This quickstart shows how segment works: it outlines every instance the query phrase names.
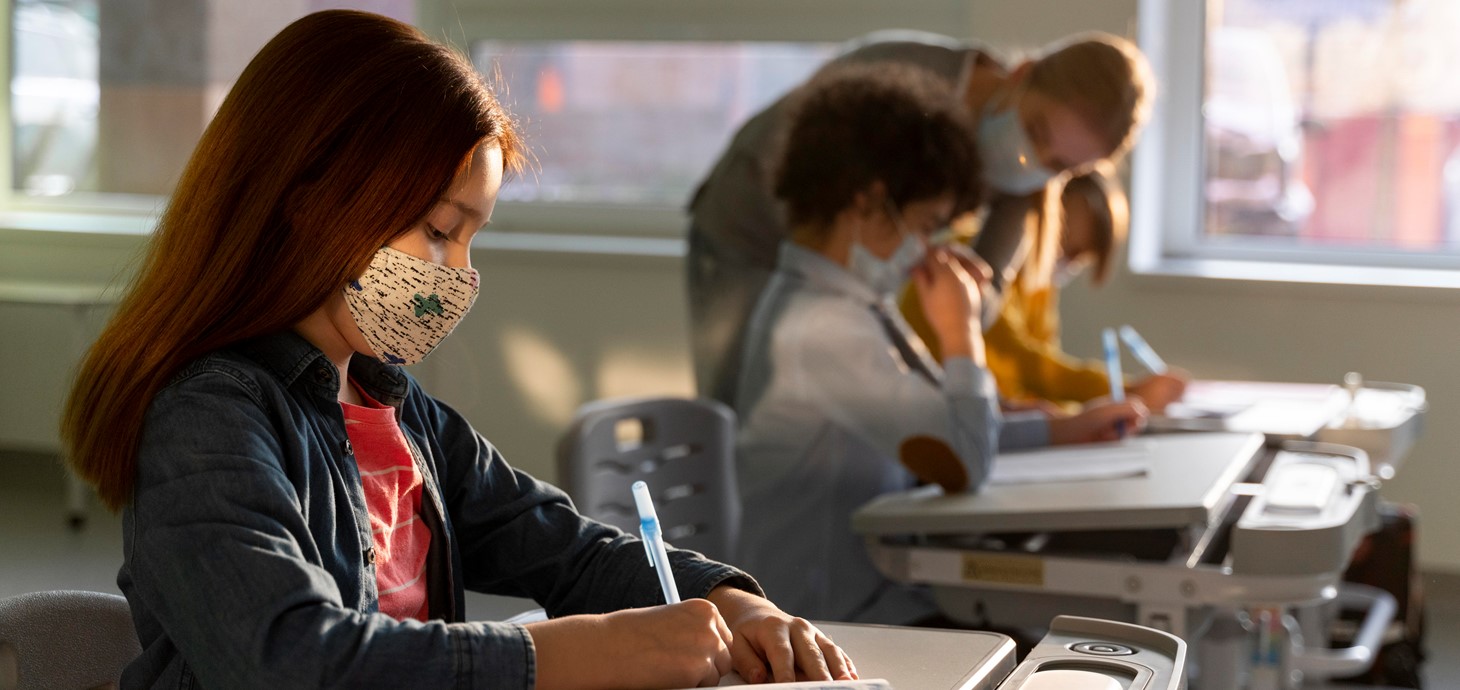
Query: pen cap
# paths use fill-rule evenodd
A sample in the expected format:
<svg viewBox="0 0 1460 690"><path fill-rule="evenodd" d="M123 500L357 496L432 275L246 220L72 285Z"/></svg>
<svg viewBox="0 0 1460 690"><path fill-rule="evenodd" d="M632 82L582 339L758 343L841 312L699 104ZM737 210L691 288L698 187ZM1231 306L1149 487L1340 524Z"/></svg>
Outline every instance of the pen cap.
<svg viewBox="0 0 1460 690"><path fill-rule="evenodd" d="M1121 368L1119 344L1117 339L1115 330L1111 328L1104 328L1102 334L1105 363L1111 390L1110 399L1114 402L1120 402L1124 400L1124 378Z"/></svg>
<svg viewBox="0 0 1460 690"><path fill-rule="evenodd" d="M641 522L647 522L652 521L657 523L657 515L646 482L641 480L635 482L631 487L637 511Z"/></svg>

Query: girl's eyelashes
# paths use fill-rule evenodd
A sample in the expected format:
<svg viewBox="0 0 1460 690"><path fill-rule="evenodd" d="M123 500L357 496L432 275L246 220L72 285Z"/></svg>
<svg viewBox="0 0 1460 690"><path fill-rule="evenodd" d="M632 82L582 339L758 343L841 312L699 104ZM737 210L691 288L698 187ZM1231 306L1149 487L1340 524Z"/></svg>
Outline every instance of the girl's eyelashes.
<svg viewBox="0 0 1460 690"><path fill-rule="evenodd" d="M426 225L427 233L429 238L435 240L444 240L449 238L448 234L438 229L433 225L428 222Z"/></svg>

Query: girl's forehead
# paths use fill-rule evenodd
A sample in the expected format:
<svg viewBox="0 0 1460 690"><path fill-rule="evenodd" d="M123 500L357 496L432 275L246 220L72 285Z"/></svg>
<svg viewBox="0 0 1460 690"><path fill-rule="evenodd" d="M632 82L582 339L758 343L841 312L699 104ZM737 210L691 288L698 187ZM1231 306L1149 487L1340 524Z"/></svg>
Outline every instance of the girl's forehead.
<svg viewBox="0 0 1460 690"><path fill-rule="evenodd" d="M494 144L478 147L469 162L456 177L448 188L447 197L449 201L469 206L483 214L487 213L499 190L503 177L503 158L501 148Z"/></svg>
<svg viewBox="0 0 1460 690"><path fill-rule="evenodd" d="M1081 112L1070 104L1036 91L1031 91L1029 121L1042 121L1047 139L1043 142L1048 151L1048 157L1057 159L1070 168L1078 168L1106 157L1109 153L1102 137Z"/></svg>

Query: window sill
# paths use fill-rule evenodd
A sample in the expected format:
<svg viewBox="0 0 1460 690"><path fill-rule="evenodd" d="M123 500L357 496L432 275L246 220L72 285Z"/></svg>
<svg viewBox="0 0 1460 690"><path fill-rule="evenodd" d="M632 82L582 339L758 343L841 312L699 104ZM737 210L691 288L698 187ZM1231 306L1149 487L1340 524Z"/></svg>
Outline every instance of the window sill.
<svg viewBox="0 0 1460 690"><path fill-rule="evenodd" d="M99 213L13 210L0 212L0 302L48 304L107 304L115 301L129 271L157 223L155 216L138 213ZM528 255L553 262L568 258L618 262L648 262L680 261L686 252L684 212L677 210L632 211L618 215L614 222L592 224L584 208L558 214L517 204L502 222L477 235L474 245L478 263L513 261Z"/></svg>
<svg viewBox="0 0 1460 690"><path fill-rule="evenodd" d="M1137 282L1144 287L1206 287L1217 289L1326 297L1340 297L1346 299L1438 299L1460 302L1460 271L1428 268L1405 268L1286 262L1164 257L1153 260L1131 260L1130 271Z"/></svg>
<svg viewBox="0 0 1460 690"><path fill-rule="evenodd" d="M91 213L36 211L7 211L0 214L0 232L10 235L37 233L62 233L72 235L143 236L150 234L156 226L157 217L147 214L121 213Z"/></svg>

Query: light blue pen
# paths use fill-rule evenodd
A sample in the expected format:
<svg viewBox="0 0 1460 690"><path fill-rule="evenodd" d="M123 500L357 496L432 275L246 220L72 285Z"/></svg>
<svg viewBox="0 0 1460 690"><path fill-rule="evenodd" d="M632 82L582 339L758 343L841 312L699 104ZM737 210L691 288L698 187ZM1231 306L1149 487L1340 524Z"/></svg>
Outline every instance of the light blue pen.
<svg viewBox="0 0 1460 690"><path fill-rule="evenodd" d="M656 570L667 604L680 603L677 587L671 570L662 532L647 484L643 481L636 481L631 487L640 522L640 534L648 555L650 565Z"/></svg>
<svg viewBox="0 0 1460 690"><path fill-rule="evenodd" d="M1128 325L1122 325L1119 330L1120 337L1132 354L1151 374L1162 375L1167 373L1168 367L1164 361L1134 328Z"/></svg>
<svg viewBox="0 0 1460 690"><path fill-rule="evenodd" d="M1110 397L1113 402L1123 402L1125 398L1124 387L1124 381L1121 367L1119 347L1115 330L1111 328L1104 328L1103 333L1104 357L1111 390ZM1117 436L1125 438L1125 423L1121 421L1116 424Z"/></svg>

